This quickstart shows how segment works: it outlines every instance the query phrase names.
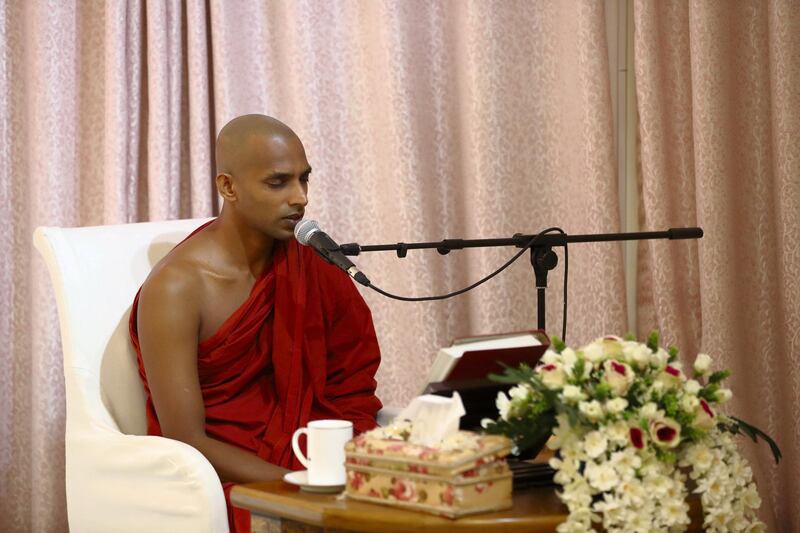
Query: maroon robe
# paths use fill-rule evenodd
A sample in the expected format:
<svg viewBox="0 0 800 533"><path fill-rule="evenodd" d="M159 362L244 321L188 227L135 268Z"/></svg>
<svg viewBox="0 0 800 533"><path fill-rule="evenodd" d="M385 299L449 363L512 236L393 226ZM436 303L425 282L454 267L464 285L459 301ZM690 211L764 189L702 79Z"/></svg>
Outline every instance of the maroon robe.
<svg viewBox="0 0 800 533"><path fill-rule="evenodd" d="M369 309L350 279L345 273L321 259L309 248L291 240L276 245L272 261L256 281L247 300L221 325L217 332L198 344L198 370L205 410L207 435L250 451L271 463L295 470L303 468L290 448L293 431L316 419L346 419L352 421L356 434L375 427L375 416L382 405L375 395L376 384L374 376L380 361L379 349ZM147 394L148 435L162 435L147 383L137 333L138 293L131 311L130 334ZM249 531L249 513L231 508L229 496L233 483L224 483L231 532Z"/></svg>

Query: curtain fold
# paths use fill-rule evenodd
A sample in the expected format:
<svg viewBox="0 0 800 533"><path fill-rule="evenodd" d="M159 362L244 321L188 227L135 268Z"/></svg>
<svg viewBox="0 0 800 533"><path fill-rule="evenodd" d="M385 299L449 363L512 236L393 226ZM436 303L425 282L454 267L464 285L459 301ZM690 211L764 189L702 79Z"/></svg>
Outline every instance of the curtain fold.
<svg viewBox="0 0 800 533"><path fill-rule="evenodd" d="M71 3L38 1L0 3L0 224L0 336L3 340L0 369L0 531L65 531L63 382L57 318L48 277L30 242L37 225L79 226L213 215L219 204L213 182L213 138L234 115L257 112L277 116L296 130L306 146L313 171L308 214L341 242L369 243L509 236L559 225L572 234L619 231L604 11L598 2L315 1L277 2L125 0ZM508 271L464 297L422 304L397 303L367 292L385 359L379 371L379 394L387 405L402 405L415 395L438 348L463 335L533 328L536 316L534 278L526 256ZM569 342L574 345L608 332L624 333L626 312L620 247L593 243L571 248ZM445 256L432 252L412 252L403 260L389 254L363 254L356 261L377 285L403 295L438 294L461 288L496 268L517 250L459 250ZM564 258L549 278L548 323L550 333L560 333Z"/></svg>
<svg viewBox="0 0 800 533"><path fill-rule="evenodd" d="M691 358L699 349L713 355L720 366L731 368L734 397L730 410L775 436L784 454L784 461L776 468L765 444L744 443L764 499L762 514L772 531L800 530L800 515L794 503L800 500L800 422L793 416L800 392L800 305L800 143L800 12L794 2L638 2L634 3L636 86L640 123L644 228L697 224L706 230L703 240L679 245L652 243L641 252L647 257L640 272L639 330L658 327Z"/></svg>

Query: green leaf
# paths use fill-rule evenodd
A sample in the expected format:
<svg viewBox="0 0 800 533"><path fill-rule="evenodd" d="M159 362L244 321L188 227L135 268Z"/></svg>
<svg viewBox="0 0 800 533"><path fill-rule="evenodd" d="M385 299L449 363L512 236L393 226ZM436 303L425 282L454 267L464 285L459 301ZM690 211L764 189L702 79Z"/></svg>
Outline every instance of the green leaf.
<svg viewBox="0 0 800 533"><path fill-rule="evenodd" d="M655 353L659 347L659 332L656 330L652 330L649 334L647 339L646 344L651 351Z"/></svg>
<svg viewBox="0 0 800 533"><path fill-rule="evenodd" d="M580 358L575 363L573 370L573 375L579 384L584 381L585 363L584 359Z"/></svg>
<svg viewBox="0 0 800 533"><path fill-rule="evenodd" d="M760 438L766 441L770 448L776 464L778 464L782 458L782 454L776 442L771 437L761 430L754 426L736 417L731 416L730 418L736 422L739 432L748 436L755 442Z"/></svg>
<svg viewBox="0 0 800 533"><path fill-rule="evenodd" d="M667 415L674 419L679 411L679 404L677 396L674 391L670 391L663 396L662 401L664 408Z"/></svg>
<svg viewBox="0 0 800 533"><path fill-rule="evenodd" d="M507 420L499 419L494 423L485 428L484 432L489 434L504 435L512 439L520 455L531 449L540 449L551 435L556 423L554 410L550 409L534 416L530 416L523 419L511 419Z"/></svg>
<svg viewBox="0 0 800 533"><path fill-rule="evenodd" d="M594 392L598 399L605 399L611 396L611 388L609 384L605 382L600 382L595 388Z"/></svg>
<svg viewBox="0 0 800 533"><path fill-rule="evenodd" d="M716 394L720 387L716 384L710 384L701 389L698 394L699 397L704 399L709 402L717 402Z"/></svg>
<svg viewBox="0 0 800 533"><path fill-rule="evenodd" d="M669 358L668 356L668 363L672 363L676 361L677 360L679 351L677 347L671 345L671 346L668 347Z"/></svg>
<svg viewBox="0 0 800 533"><path fill-rule="evenodd" d="M627 333L623 336L623 340L635 342L637 340L635 336L631 332Z"/></svg>
<svg viewBox="0 0 800 533"><path fill-rule="evenodd" d="M722 370L712 373L709 379L709 384L715 384L719 383L731 375L731 371L727 370Z"/></svg>
<svg viewBox="0 0 800 533"><path fill-rule="evenodd" d="M565 404L561 404L561 405L558 411L565 413L568 417L571 426L575 427L580 424L579 413L578 409L574 406Z"/></svg>
<svg viewBox="0 0 800 533"><path fill-rule="evenodd" d="M495 374L493 373L488 375L488 379L498 383L515 384L526 381L525 379L515 375L503 374Z"/></svg>
<svg viewBox="0 0 800 533"><path fill-rule="evenodd" d="M560 338L556 336L552 336L551 339L551 346L556 352L560 354L567 347L565 343Z"/></svg>
<svg viewBox="0 0 800 533"><path fill-rule="evenodd" d="M529 366L523 363L517 369L503 364L505 370L503 374L492 373L487 376L489 380L501 383L513 383L513 384L531 381L536 375L535 371Z"/></svg>

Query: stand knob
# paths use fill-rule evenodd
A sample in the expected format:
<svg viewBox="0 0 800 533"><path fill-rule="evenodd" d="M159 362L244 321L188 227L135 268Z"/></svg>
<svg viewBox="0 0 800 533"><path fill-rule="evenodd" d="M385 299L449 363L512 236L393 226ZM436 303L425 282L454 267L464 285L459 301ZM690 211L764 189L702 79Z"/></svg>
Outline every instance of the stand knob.
<svg viewBox="0 0 800 533"><path fill-rule="evenodd" d="M547 276L548 272L556 267L558 263L558 255L549 247L535 247L531 249L530 261L534 270L536 281L536 286L540 288L547 287Z"/></svg>

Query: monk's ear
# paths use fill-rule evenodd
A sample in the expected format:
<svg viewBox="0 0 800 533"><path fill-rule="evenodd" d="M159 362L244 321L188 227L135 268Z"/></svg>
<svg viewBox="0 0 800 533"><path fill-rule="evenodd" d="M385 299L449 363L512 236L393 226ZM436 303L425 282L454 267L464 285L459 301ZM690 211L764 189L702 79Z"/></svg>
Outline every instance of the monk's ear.
<svg viewBox="0 0 800 533"><path fill-rule="evenodd" d="M237 199L236 192L233 183L232 175L225 173L219 173L215 179L219 195L225 200L233 202Z"/></svg>

